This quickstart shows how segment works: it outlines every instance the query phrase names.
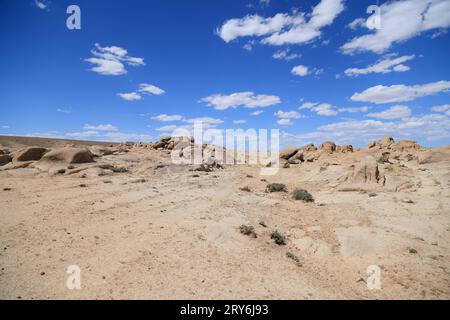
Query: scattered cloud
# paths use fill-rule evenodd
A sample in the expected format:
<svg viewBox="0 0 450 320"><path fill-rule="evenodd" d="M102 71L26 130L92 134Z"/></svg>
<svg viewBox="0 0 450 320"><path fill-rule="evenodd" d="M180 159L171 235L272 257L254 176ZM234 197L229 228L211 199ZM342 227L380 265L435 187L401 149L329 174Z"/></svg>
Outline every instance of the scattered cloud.
<svg viewBox="0 0 450 320"><path fill-rule="evenodd" d="M234 124L238 125L239 124L244 124L248 122L245 120L234 120L233 123Z"/></svg>
<svg viewBox="0 0 450 320"><path fill-rule="evenodd" d="M448 92L450 88L450 81L440 81L421 85L415 85L411 86L405 85L397 85L387 86L379 85L369 88L362 92L353 94L351 98L352 101L370 102L378 104L388 103L405 102L414 100L418 98L436 94L440 92Z"/></svg>
<svg viewBox="0 0 450 320"><path fill-rule="evenodd" d="M128 73L125 67L125 64L132 66L141 66L145 65L143 58L134 57L130 57L126 49L119 47L115 46L107 47L101 47L97 42L95 45L95 49L91 50L93 57L84 60L90 63L96 65L89 70L104 75L112 75L116 76Z"/></svg>
<svg viewBox="0 0 450 320"><path fill-rule="evenodd" d="M43 0L35 0L34 3L36 7L42 10L44 10L48 9L48 5L47 1Z"/></svg>
<svg viewBox="0 0 450 320"><path fill-rule="evenodd" d="M279 13L272 17L266 18L256 15L248 15L240 19L236 18L227 21L215 31L225 42L229 42L240 37L263 37L261 43L272 45L299 44L308 43L321 36L321 29L333 23L334 19L344 10L343 0L321 0L313 9L311 13L307 14L303 12L294 11L292 15L284 13Z"/></svg>
<svg viewBox="0 0 450 320"><path fill-rule="evenodd" d="M177 121L179 121L183 119L183 116L179 115L173 115L161 114L156 116L155 116L150 119L166 122Z"/></svg>
<svg viewBox="0 0 450 320"><path fill-rule="evenodd" d="M278 124L282 126L292 126L294 124L290 119L286 118L282 118L277 121L277 125Z"/></svg>
<svg viewBox="0 0 450 320"><path fill-rule="evenodd" d="M450 14L444 14L450 12L450 1L444 0L404 0L400 1L390 1L385 3L380 6L381 14L381 28L362 36L356 37L344 44L341 48L345 54L352 54L360 52L371 51L377 53L382 53L389 49L393 45L417 36L426 31L432 30L447 29L450 25ZM353 24L356 26L362 26L361 20Z"/></svg>
<svg viewBox="0 0 450 320"><path fill-rule="evenodd" d="M66 113L68 114L73 112L69 109L63 108L57 108L56 111L62 113Z"/></svg>
<svg viewBox="0 0 450 320"><path fill-rule="evenodd" d="M257 110L251 113L249 114L253 116L258 116L262 114L263 112L264 114L264 110Z"/></svg>
<svg viewBox="0 0 450 320"><path fill-rule="evenodd" d="M264 7L266 7L270 6L270 0L259 0L260 5Z"/></svg>
<svg viewBox="0 0 450 320"><path fill-rule="evenodd" d="M366 19L364 18L357 18L347 25L347 27L353 30L355 30L361 27L366 26Z"/></svg>
<svg viewBox="0 0 450 320"><path fill-rule="evenodd" d="M383 119L397 119L406 118L411 116L411 111L409 107L408 106L396 105L398 106L393 106L381 112L377 113L371 113L366 116L376 118Z"/></svg>
<svg viewBox="0 0 450 320"><path fill-rule="evenodd" d="M340 108L339 107L338 112L343 113L350 113L367 112L369 109L369 107L365 106L361 107L356 107Z"/></svg>
<svg viewBox="0 0 450 320"><path fill-rule="evenodd" d="M123 99L127 101L132 101L141 100L142 98L143 97L139 94L135 92L130 92L132 93L118 93L117 95L121 97Z"/></svg>
<svg viewBox="0 0 450 320"><path fill-rule="evenodd" d="M320 103L304 102L299 108L300 110L307 109L308 109L314 112L318 115L323 116L334 116L338 114L338 112L335 107L330 104L326 103Z"/></svg>
<svg viewBox="0 0 450 320"><path fill-rule="evenodd" d="M351 77L355 77L359 75L363 75L371 73L380 73L384 74L389 73L394 71L397 72L404 72L410 70L410 67L403 65L404 62L414 59L416 55L407 55L409 56L404 56L393 58L389 57L379 61L375 64L369 66L365 68L350 68L345 70L345 74Z"/></svg>
<svg viewBox="0 0 450 320"><path fill-rule="evenodd" d="M95 125L85 124L84 127L85 130L105 131L118 131L118 129L116 126L109 124L105 124Z"/></svg>
<svg viewBox="0 0 450 320"><path fill-rule="evenodd" d="M284 50L279 50L272 55L273 58L279 60L292 61L290 60L301 58L302 55L300 54L295 53L291 53L289 48L288 48Z"/></svg>
<svg viewBox="0 0 450 320"><path fill-rule="evenodd" d="M302 77L307 76L309 72L308 67L307 67L303 65L298 65L294 67L293 67L291 71L292 74Z"/></svg>
<svg viewBox="0 0 450 320"><path fill-rule="evenodd" d="M432 111L437 112L445 112L449 110L450 110L450 104L444 104L446 105L435 106L431 108Z"/></svg>
<svg viewBox="0 0 450 320"><path fill-rule="evenodd" d="M201 102L203 102L210 106L214 107L217 110L225 110L229 108L235 108L240 107L251 108L266 107L274 105L281 103L281 99L277 96L271 95L256 95L252 92L238 92L229 95L215 94L201 99Z"/></svg>
<svg viewBox="0 0 450 320"><path fill-rule="evenodd" d="M275 111L274 115L279 118L292 119L299 119L305 117L296 111L282 111L280 110L276 112Z"/></svg>
<svg viewBox="0 0 450 320"><path fill-rule="evenodd" d="M160 95L164 94L165 92L164 90L160 88L150 84L148 84L143 83L139 85L139 89L138 91L145 94Z"/></svg>

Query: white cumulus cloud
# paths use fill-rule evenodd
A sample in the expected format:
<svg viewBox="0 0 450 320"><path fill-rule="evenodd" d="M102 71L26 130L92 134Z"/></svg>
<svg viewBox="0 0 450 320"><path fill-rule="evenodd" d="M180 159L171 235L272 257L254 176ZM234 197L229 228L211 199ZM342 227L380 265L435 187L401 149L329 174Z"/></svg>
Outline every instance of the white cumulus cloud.
<svg viewBox="0 0 450 320"><path fill-rule="evenodd" d="M382 119L397 119L406 118L411 116L411 111L409 107L408 106L396 105L398 106L393 106L381 112L377 113L370 113L366 116L370 117Z"/></svg>
<svg viewBox="0 0 450 320"><path fill-rule="evenodd" d="M370 102L378 104L388 103L405 102L414 100L418 98L436 94L440 92L447 92L450 88L450 81L439 81L437 82L429 83L421 85L414 85L410 86L406 85L397 85L387 86L379 85L369 88L362 92L353 94L350 100L364 102Z"/></svg>
<svg viewBox="0 0 450 320"><path fill-rule="evenodd" d="M419 35L424 32L431 30L447 29L450 25L450 0L401 0L399 1L388 1L380 6L381 14L381 28L372 31L368 34L353 38L352 40L344 44L341 48L345 54L353 54L358 52L371 51L377 53L382 53L389 49L392 45L402 42ZM360 25L359 21L354 25Z"/></svg>
<svg viewBox="0 0 450 320"><path fill-rule="evenodd" d="M115 76L120 75L127 73L125 66L127 64L133 66L141 66L145 65L143 58L135 57L130 57L127 50L123 48L115 46L107 47L103 47L96 43L95 48L91 52L94 56L84 60L90 63L96 65L89 70L104 75L111 75Z"/></svg>
<svg viewBox="0 0 450 320"><path fill-rule="evenodd" d="M266 107L278 104L282 101L278 96L261 94L257 95L250 91L248 92L241 92L233 93L229 95L217 94L212 95L202 98L201 101L205 103L209 106L211 106L218 110L224 110L230 108L235 108L240 107L251 108Z"/></svg>
<svg viewBox="0 0 450 320"><path fill-rule="evenodd" d="M321 29L333 23L334 19L344 10L343 0L321 0L313 9L310 14L295 11L292 15L284 13L279 13L271 17L265 18L258 15L248 15L242 18L236 18L226 21L221 27L217 29L217 33L224 41L229 42L239 37L265 37L260 41L265 44L275 45L294 44L301 44L309 42L321 36L322 32Z"/></svg>
<svg viewBox="0 0 450 320"><path fill-rule="evenodd" d="M379 61L375 64L369 66L365 68L350 68L345 70L345 74L348 76L354 76L363 75L371 73L380 73L384 74L389 73L394 71L397 72L404 72L410 70L409 67L402 64L407 61L414 59L415 55L407 55L409 56L404 56L393 58L389 57L385 59Z"/></svg>

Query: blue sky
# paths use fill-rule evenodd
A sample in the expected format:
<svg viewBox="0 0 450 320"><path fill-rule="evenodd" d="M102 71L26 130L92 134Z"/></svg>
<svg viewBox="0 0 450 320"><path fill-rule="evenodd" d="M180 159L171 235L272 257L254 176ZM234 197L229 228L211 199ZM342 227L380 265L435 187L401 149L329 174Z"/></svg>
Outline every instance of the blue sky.
<svg viewBox="0 0 450 320"><path fill-rule="evenodd" d="M0 0L0 32L3 45L0 54L0 134L42 136L97 140L155 140L161 135L169 135L175 127L190 128L194 120L200 118L210 127L222 129L233 128L280 129L283 143L296 145L327 140L360 146L385 135L415 139L427 146L450 144L449 66L450 36L447 31L450 24L450 0L415 0L379 1L381 29L369 29L365 22L370 16L365 10L377 1L314 0L308 1L267 0L223 1L172 1L104 0L88 1ZM81 30L68 30L66 9L73 3L81 8Z"/></svg>

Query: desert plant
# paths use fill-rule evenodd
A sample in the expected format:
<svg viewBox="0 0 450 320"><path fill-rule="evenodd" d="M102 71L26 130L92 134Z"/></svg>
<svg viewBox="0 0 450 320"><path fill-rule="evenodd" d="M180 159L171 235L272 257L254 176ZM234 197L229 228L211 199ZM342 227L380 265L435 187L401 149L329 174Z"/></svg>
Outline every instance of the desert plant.
<svg viewBox="0 0 450 320"><path fill-rule="evenodd" d="M239 228L241 233L245 235L250 236L254 238L258 237L253 226L243 225L242 224Z"/></svg>
<svg viewBox="0 0 450 320"><path fill-rule="evenodd" d="M291 252L286 252L286 256L291 259L298 263L300 262L299 258Z"/></svg>
<svg viewBox="0 0 450 320"><path fill-rule="evenodd" d="M269 183L266 188L266 192L272 193L273 192L287 192L286 186L284 184L278 183Z"/></svg>
<svg viewBox="0 0 450 320"><path fill-rule="evenodd" d="M273 231L271 234L271 239L273 239L277 245L286 245L286 239L284 235L283 235L278 231Z"/></svg>
<svg viewBox="0 0 450 320"><path fill-rule="evenodd" d="M307 190L301 189L295 189L292 194L292 197L296 200L302 200L306 202L314 202L314 198L313 197Z"/></svg>

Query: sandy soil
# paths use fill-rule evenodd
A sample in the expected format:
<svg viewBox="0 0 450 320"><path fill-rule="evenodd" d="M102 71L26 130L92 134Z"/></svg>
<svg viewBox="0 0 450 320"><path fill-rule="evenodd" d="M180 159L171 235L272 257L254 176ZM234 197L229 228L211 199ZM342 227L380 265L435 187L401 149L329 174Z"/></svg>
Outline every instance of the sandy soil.
<svg viewBox="0 0 450 320"><path fill-rule="evenodd" d="M105 163L128 167L128 172L112 172L87 164L74 165L80 172L50 173L32 166L0 171L0 299L450 299L450 157L430 163L420 164L416 161L399 161L391 165L380 165L387 178L406 179L411 183L407 189L390 190L389 186L372 192L360 191L346 192L338 191L338 185L364 154L364 150L349 155L332 154L311 163L307 162L280 169L276 176L260 176L260 167L247 165L228 166L209 172L191 172L189 166L171 166L168 151L143 148L130 148L129 152L99 157L94 164ZM290 193L266 193L265 188L269 182L284 183L290 191L300 187L309 191L316 198L314 203L293 200ZM66 268L77 264L81 270L82 290L68 290ZM381 268L381 290L367 289L367 267L376 264ZM3 137L0 141L5 148L18 149L26 145L42 145L42 141L30 139L17 141ZM275 229L287 237L286 246L276 245L270 236ZM258 238L242 235L238 227L243 224L254 226ZM299 263L286 256L287 251L298 257ZM57 142L48 140L44 147L55 147ZM449 147L441 149L444 155L450 154ZM239 190L247 185L251 192ZM59 145L76 142L58 141Z"/></svg>

